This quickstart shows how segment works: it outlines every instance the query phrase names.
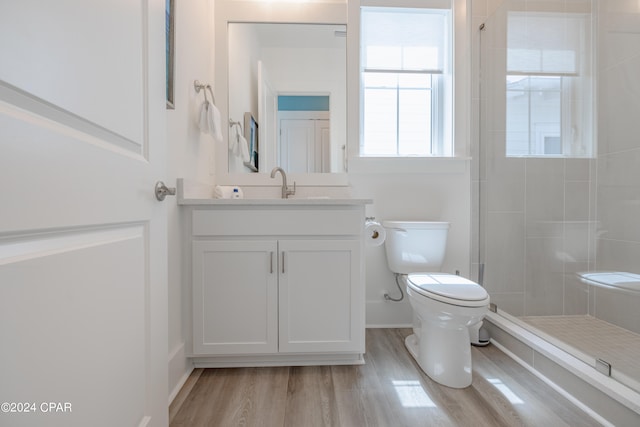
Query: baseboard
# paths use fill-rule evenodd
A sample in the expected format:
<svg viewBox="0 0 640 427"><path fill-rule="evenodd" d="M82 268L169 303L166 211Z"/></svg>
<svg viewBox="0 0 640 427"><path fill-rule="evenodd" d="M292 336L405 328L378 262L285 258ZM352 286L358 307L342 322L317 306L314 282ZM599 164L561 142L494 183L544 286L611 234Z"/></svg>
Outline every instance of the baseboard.
<svg viewBox="0 0 640 427"><path fill-rule="evenodd" d="M169 374L169 388L170 392L168 401L168 405L171 404L189 377L194 368L194 366L190 359L186 355L184 343L180 343L169 355L169 364L168 368Z"/></svg>
<svg viewBox="0 0 640 427"><path fill-rule="evenodd" d="M220 356L194 356L192 359L193 363L196 368L225 368L248 367L292 366L308 366L331 365L359 365L364 364L363 354L357 353L339 353L335 354L329 353L318 353L314 354L286 354L264 355Z"/></svg>

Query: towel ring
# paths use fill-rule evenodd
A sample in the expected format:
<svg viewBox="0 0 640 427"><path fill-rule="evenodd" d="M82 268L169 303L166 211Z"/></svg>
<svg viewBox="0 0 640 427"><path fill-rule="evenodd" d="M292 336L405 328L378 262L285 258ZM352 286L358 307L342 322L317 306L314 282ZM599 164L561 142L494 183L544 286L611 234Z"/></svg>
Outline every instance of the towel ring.
<svg viewBox="0 0 640 427"><path fill-rule="evenodd" d="M205 101L208 102L207 93L207 89L211 95L212 99L212 103L215 105L216 104L214 95L210 84L205 84L201 83L197 80L195 80L194 83L194 88L197 94L201 91L199 90L204 90L203 94L204 92Z"/></svg>
<svg viewBox="0 0 640 427"><path fill-rule="evenodd" d="M235 126L237 126L236 132L236 136L239 137L239 135L244 133L241 122L235 121L230 118L229 121L229 127L232 128ZM240 132L238 133L238 128Z"/></svg>
<svg viewBox="0 0 640 427"><path fill-rule="evenodd" d="M210 93L212 98L212 102L214 105L216 104L215 97L212 90L211 85L206 85L206 89L208 89ZM205 93L205 100L206 98L206 91Z"/></svg>

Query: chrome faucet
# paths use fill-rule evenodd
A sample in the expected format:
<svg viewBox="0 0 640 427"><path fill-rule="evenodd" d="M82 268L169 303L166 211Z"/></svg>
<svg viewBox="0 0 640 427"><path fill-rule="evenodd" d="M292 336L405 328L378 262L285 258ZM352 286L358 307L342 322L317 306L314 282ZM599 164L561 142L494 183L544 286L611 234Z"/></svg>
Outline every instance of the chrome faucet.
<svg viewBox="0 0 640 427"><path fill-rule="evenodd" d="M271 178L275 178L277 172L280 172L282 176L282 188L281 197L284 199L288 198L289 195L294 195L296 190L296 184L294 180L294 182L292 191L287 185L287 179L285 171L280 167L276 167L272 169L271 174L270 173Z"/></svg>

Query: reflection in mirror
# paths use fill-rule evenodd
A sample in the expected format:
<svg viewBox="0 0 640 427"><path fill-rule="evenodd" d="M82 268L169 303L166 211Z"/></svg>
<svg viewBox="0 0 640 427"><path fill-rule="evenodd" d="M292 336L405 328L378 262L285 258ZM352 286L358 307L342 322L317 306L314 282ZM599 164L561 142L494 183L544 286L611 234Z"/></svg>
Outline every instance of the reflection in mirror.
<svg viewBox="0 0 640 427"><path fill-rule="evenodd" d="M346 172L346 25L334 25L264 23L228 23L229 55L229 121L242 122L244 129L230 128L229 173L268 173L277 165L290 173L315 173ZM238 132L243 136L248 135L244 120L247 114L255 118L258 133L249 151L251 159L248 163L236 145Z"/></svg>

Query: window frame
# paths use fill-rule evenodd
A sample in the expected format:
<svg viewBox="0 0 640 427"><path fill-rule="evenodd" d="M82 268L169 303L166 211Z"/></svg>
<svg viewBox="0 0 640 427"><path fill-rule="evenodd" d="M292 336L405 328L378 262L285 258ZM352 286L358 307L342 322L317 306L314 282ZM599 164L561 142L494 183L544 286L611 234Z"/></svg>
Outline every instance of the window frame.
<svg viewBox="0 0 640 427"><path fill-rule="evenodd" d="M471 82L472 57L471 52L471 13L470 0L445 0L451 9L451 65L455 71L452 75L447 76L453 88L453 97L448 102L447 108L451 108L452 112L449 136L453 142L448 152L429 157L362 157L360 151L361 118L360 97L360 6L391 7L397 8L432 7L442 7L446 2L437 0L357 0L348 2L347 49L349 53L347 61L348 111L348 169L350 173L367 173L378 174L382 173L453 174L461 174L468 173L471 150L471 137L473 96Z"/></svg>
<svg viewBox="0 0 640 427"><path fill-rule="evenodd" d="M359 139L359 155L364 158L377 157L399 158L414 157L422 158L443 157L452 157L443 153L453 153L453 139L446 141L446 129L447 123L445 119L447 115L445 108L447 96L453 98L453 83L450 88L445 88L446 82L445 74L454 74L454 55L453 42L454 24L453 1L450 1L450 8L442 7L433 8L434 4L423 4L419 7L400 7L396 4L387 6L389 12L407 10L423 9L425 13L442 14L445 18L445 29L447 35L442 44L443 54L443 62L438 69L405 69L399 68L369 69L363 65L365 41L360 39L359 72L360 126L362 130ZM399 77L403 74L417 74L426 76L431 79L430 94L430 118L428 137L426 141L426 154L415 153L401 154L401 121L398 116L395 120L395 154L383 154L367 153L365 144L366 130L365 126L366 108L366 92L372 87L367 87L365 77L366 73L388 73ZM404 89L398 84L395 89L396 99L396 114L400 115L400 96ZM373 11L383 11L386 7L360 5L360 19L367 8ZM448 115L452 117L451 123L453 123L453 107ZM446 2L439 2L439 6L443 6ZM394 147L390 143L389 148Z"/></svg>

